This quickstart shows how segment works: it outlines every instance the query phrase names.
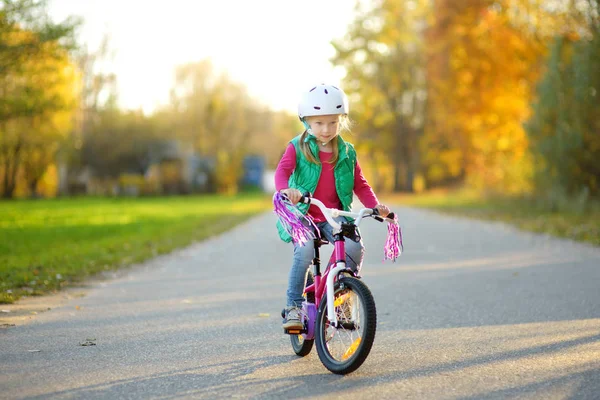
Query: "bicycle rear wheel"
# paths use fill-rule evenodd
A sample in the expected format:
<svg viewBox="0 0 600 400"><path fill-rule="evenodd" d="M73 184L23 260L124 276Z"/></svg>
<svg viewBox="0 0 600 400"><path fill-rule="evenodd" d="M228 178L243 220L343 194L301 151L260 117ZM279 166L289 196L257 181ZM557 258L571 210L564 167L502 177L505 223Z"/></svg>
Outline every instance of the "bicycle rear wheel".
<svg viewBox="0 0 600 400"><path fill-rule="evenodd" d="M372 347L374 341L377 321L375 302L369 288L361 281L355 278L346 277L339 280L334 286L334 309L340 326L336 328L330 324L327 315L327 299L325 295L319 305L315 338L319 357L324 366L330 371L337 374L347 374L359 368L366 359Z"/></svg>
<svg viewBox="0 0 600 400"><path fill-rule="evenodd" d="M290 339L292 347L296 355L303 357L307 355L311 352L314 343L314 339L309 340L304 338L302 334L297 335L290 335Z"/></svg>
<svg viewBox="0 0 600 400"><path fill-rule="evenodd" d="M302 316L305 328L310 334L311 339L306 339L306 334L294 334L290 335L290 339L292 347L296 355L303 357L309 354L313 348L314 340L314 335L309 327L305 325L309 324L314 324L315 316L315 293L313 291L308 293L304 293L306 300L311 304L307 306L306 303L303 303L303 309L306 314ZM314 279L312 273L309 271L307 278L306 287L314 283ZM307 309L314 310L308 313ZM282 318L284 316L282 311Z"/></svg>

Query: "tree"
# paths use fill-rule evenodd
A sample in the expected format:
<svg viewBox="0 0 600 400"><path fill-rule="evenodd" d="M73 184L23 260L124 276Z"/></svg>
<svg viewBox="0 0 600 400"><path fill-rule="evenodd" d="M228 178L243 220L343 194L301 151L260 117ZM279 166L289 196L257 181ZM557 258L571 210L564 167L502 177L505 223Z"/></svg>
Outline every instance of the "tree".
<svg viewBox="0 0 600 400"><path fill-rule="evenodd" d="M74 73L71 67L68 51L73 47L72 35L77 23L71 20L58 24L50 22L45 12L45 3L27 0L13 1L4 0L1 4L0 13L0 162L2 166L2 195L7 198L12 197L17 183L17 177L23 166L23 161L29 152L33 157L26 167L25 174L31 186L39 177L39 172L52 156L53 146L47 146L47 142L61 135L60 130L50 129L43 131L38 135L37 129L43 124L53 119L56 113L68 112L72 105L71 85Z"/></svg>
<svg viewBox="0 0 600 400"><path fill-rule="evenodd" d="M460 178L479 188L506 193L527 192L531 168L527 138L522 125L529 115L529 103L533 97L533 84L539 77L539 67L543 58L545 46L525 28L510 18L513 8L532 3L528 0L522 2L478 0L458 2L438 0L435 6L435 18L428 32L429 65L428 74L429 93L427 126L425 130L424 146L433 150L425 161L429 166L429 177L442 182L449 178Z"/></svg>
<svg viewBox="0 0 600 400"><path fill-rule="evenodd" d="M600 196L600 109L598 98L600 87L600 22L598 15L599 5L598 1L589 1L584 9L571 8L573 15L571 19L579 22L570 30L556 36L551 45L544 76L537 87L537 98L534 104L534 112L527 124L527 133L536 157L535 186L537 193L549 200L552 207L556 207L566 198L577 196Z"/></svg>
<svg viewBox="0 0 600 400"><path fill-rule="evenodd" d="M72 116L77 104L77 95L76 90L78 75L74 66L66 56L61 62L51 59L46 62L58 63L53 73L48 74L43 71L33 74L39 77L44 88L44 96L52 98L55 108L48 107L46 112L35 117L22 119L20 128L22 137L27 138L27 143L24 149L21 168L31 196L38 196L37 187L38 183L45 173L49 166L55 163L57 152L68 138L68 134L72 128ZM36 60L35 67L39 69L45 64Z"/></svg>
<svg viewBox="0 0 600 400"><path fill-rule="evenodd" d="M68 138L60 148L57 160L59 166L59 194L68 195L71 191L71 183L77 182L77 177L90 166L84 155L84 148L88 156L94 145L90 141L97 141L97 137L91 136L98 133L97 126L103 124L102 118L111 118L114 114L121 116L117 111L117 82L115 74L105 71L99 70L99 64L110 60L113 54L110 45L110 37L105 35L98 49L92 51L85 45L81 46L73 55L79 72L79 79L77 87L78 105L73 118L73 127Z"/></svg>
<svg viewBox="0 0 600 400"><path fill-rule="evenodd" d="M380 0L371 8L366 10L357 2L357 16L344 39L333 42L336 53L332 60L334 64L343 66L347 72L344 80L355 110L352 114L358 123L360 132L364 137L363 145L368 146L374 154L382 153L393 164L393 190L413 191L413 182L419 162L418 138L422 132L425 115L425 75L421 32L425 25L427 1L402 1Z"/></svg>
<svg viewBox="0 0 600 400"><path fill-rule="evenodd" d="M247 93L245 87L233 81L225 74L216 72L209 61L184 65L177 68L175 85L172 91L172 107L175 133L178 139L189 144L202 156L214 159L216 164L216 176L218 191L231 192L237 190L237 184L242 173L242 162L245 155L253 151L260 150L256 142L259 137L268 139L272 131L272 116L265 107L253 100Z"/></svg>

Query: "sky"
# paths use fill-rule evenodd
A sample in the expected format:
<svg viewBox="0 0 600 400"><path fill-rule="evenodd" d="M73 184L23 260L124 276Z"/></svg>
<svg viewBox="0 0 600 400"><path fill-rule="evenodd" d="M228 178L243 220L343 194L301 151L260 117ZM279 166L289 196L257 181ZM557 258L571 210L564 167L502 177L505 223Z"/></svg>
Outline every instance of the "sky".
<svg viewBox="0 0 600 400"><path fill-rule="evenodd" d="M71 15L81 16L84 22L77 40L94 51L107 33L110 37L110 47L114 53L112 61L106 66L107 72L114 72L117 76L120 106L126 109L143 109L147 114L168 101L169 91L172 86L175 66L210 58L219 70L227 72L231 79L244 85L252 97L276 110L288 110L294 112L301 92L320 82L339 84L343 76L343 69L332 67L329 60L335 53L330 43L332 39L342 38L352 20L355 0L306 0L299 2L278 0L50 0L48 10L54 21L61 21Z"/></svg>

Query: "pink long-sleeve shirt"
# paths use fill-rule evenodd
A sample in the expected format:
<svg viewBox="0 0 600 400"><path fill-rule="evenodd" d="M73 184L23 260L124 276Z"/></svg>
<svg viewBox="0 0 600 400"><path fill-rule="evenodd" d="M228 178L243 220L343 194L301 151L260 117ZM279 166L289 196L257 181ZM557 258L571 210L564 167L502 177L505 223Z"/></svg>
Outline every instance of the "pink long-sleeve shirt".
<svg viewBox="0 0 600 400"><path fill-rule="evenodd" d="M323 202L326 207L341 209L341 204L335 188L334 165L328 163L334 153L329 153L320 151L319 156L322 166L322 171L313 196ZM275 182L276 190L282 190L288 188L289 179L296 166L296 151L294 145L290 143L280 161L275 172ZM357 160L354 173L354 192L360 201L365 207L372 208L379 204L378 200L372 189L363 175L362 170ZM325 221L325 218L317 206L311 205L308 212L311 217L317 222Z"/></svg>

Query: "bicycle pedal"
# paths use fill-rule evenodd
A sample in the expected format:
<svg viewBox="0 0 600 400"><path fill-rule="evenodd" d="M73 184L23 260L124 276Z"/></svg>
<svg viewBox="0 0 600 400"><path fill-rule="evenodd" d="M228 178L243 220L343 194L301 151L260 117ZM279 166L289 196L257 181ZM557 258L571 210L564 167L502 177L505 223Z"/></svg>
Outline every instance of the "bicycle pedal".
<svg viewBox="0 0 600 400"><path fill-rule="evenodd" d="M292 328L290 329L284 329L284 333L287 334L294 335L298 335L302 333L303 333L303 331L302 329Z"/></svg>

